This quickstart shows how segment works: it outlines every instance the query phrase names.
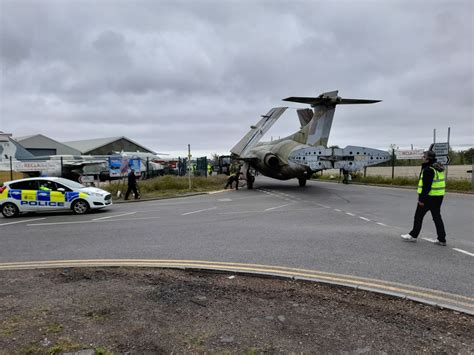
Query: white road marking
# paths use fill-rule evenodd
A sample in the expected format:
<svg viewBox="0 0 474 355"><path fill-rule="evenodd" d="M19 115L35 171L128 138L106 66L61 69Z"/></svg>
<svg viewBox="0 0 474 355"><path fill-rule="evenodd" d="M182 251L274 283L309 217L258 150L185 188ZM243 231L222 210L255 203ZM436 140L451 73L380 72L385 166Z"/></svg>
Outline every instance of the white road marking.
<svg viewBox="0 0 474 355"><path fill-rule="evenodd" d="M383 223L379 222L376 222L377 225L378 223L378 225L387 227L387 225Z"/></svg>
<svg viewBox="0 0 474 355"><path fill-rule="evenodd" d="M158 219L162 217L156 216L150 216L148 217L143 217L129 218L125 218L117 220L118 221L128 221L141 220ZM111 222L114 220L110 220L106 221L97 221L94 223L107 222ZM114 222L116 222L115 220Z"/></svg>
<svg viewBox="0 0 474 355"><path fill-rule="evenodd" d="M463 253L470 256L474 257L474 253L471 253L467 251L460 249L456 248L452 248L452 249L461 253Z"/></svg>
<svg viewBox="0 0 474 355"><path fill-rule="evenodd" d="M334 211L341 212L343 211L339 209L334 209Z"/></svg>
<svg viewBox="0 0 474 355"><path fill-rule="evenodd" d="M205 209L194 211L183 213L182 216L193 214L199 213L201 212L213 210L217 209L217 207L213 207L211 208Z"/></svg>
<svg viewBox="0 0 474 355"><path fill-rule="evenodd" d="M436 241L436 240L428 238L420 238L427 241L428 241L432 243L435 243Z"/></svg>
<svg viewBox="0 0 474 355"><path fill-rule="evenodd" d="M359 216L360 219L370 222L371 220L367 218Z"/></svg>
<svg viewBox="0 0 474 355"><path fill-rule="evenodd" d="M287 204L279 206L268 208L263 211L269 211L277 209L291 205L291 203L289 204Z"/></svg>
<svg viewBox="0 0 474 355"><path fill-rule="evenodd" d="M348 212L345 213L350 216L355 216L355 214Z"/></svg>
<svg viewBox="0 0 474 355"><path fill-rule="evenodd" d="M318 205L324 208L332 208L329 206L317 203L317 205Z"/></svg>
<svg viewBox="0 0 474 355"><path fill-rule="evenodd" d="M105 217L95 218L91 221L96 221L108 219L113 218L124 216L127 216L132 214L136 214L136 212L127 212L129 213L125 213L116 215L107 216Z"/></svg>
<svg viewBox="0 0 474 355"><path fill-rule="evenodd" d="M101 219L103 220L87 220L79 221L57 222L39 223L31 224L27 224L27 226L45 226L58 225L79 224L103 223L108 222L114 222L127 221L138 220L157 219L162 217L156 216L151 216L149 217L125 218L123 218L115 220L111 219L107 220Z"/></svg>
<svg viewBox="0 0 474 355"><path fill-rule="evenodd" d="M98 223L91 220L86 220L88 221L77 221L59 222L53 222L43 223L27 224L27 226L41 226L56 225L60 225L75 224L94 223Z"/></svg>
<svg viewBox="0 0 474 355"><path fill-rule="evenodd" d="M43 218L29 219L18 221L4 223L0 224L0 226L4 226L9 225L22 223L35 221L47 219L45 217Z"/></svg>
<svg viewBox="0 0 474 355"><path fill-rule="evenodd" d="M229 198L221 198L223 199L218 199L219 202L229 202L233 200Z"/></svg>

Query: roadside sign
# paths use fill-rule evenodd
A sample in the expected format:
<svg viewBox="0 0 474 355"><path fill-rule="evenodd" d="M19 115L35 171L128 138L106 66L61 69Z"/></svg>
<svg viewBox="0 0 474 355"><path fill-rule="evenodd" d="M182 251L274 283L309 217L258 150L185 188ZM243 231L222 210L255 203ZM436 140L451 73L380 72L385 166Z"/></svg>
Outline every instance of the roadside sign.
<svg viewBox="0 0 474 355"><path fill-rule="evenodd" d="M395 154L397 159L402 160L421 159L423 158L423 154L424 150L422 149L416 149L412 150L395 150Z"/></svg>
<svg viewBox="0 0 474 355"><path fill-rule="evenodd" d="M437 156L437 162L438 162L444 165L449 165L450 161L450 160L449 156L443 155L445 156Z"/></svg>
<svg viewBox="0 0 474 355"><path fill-rule="evenodd" d="M447 156L449 152L449 143L447 142L443 142L445 143L435 143L431 144L430 148L428 149L434 151L437 157L440 156Z"/></svg>

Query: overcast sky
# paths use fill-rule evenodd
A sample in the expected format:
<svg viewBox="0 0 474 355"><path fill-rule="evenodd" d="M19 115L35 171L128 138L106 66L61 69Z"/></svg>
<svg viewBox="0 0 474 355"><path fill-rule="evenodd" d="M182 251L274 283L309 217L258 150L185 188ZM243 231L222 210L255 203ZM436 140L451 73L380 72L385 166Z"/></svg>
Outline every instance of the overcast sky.
<svg viewBox="0 0 474 355"><path fill-rule="evenodd" d="M427 148L432 139L432 128L438 128L438 141L445 141L447 126L451 127L453 146L474 145L473 18L473 1L394 1L242 1L168 1L66 0L50 1L0 0L1 89L0 96L0 130L19 136L41 133L61 141L117 136L127 136L148 147L160 152L183 153L190 142L196 154L225 153L272 107L288 105L280 100L288 96L315 96L325 91L338 90L341 97L382 99L379 104L337 107L329 145L360 145L386 149L391 144ZM295 109L305 105L291 104L291 108L269 132L267 138L287 135L300 128Z"/></svg>

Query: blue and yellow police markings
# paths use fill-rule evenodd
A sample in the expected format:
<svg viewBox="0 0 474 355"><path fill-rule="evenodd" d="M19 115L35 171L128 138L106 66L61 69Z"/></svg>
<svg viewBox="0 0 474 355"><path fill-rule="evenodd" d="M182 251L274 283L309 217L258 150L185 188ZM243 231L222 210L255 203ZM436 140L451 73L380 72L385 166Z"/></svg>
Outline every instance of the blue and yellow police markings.
<svg viewBox="0 0 474 355"><path fill-rule="evenodd" d="M21 206L31 206L54 207L64 207L73 201L78 198L83 198L85 199L89 196L85 193L79 192L65 192L45 190L26 190L10 189L2 192L0 195L1 200L9 198L10 199L19 201Z"/></svg>

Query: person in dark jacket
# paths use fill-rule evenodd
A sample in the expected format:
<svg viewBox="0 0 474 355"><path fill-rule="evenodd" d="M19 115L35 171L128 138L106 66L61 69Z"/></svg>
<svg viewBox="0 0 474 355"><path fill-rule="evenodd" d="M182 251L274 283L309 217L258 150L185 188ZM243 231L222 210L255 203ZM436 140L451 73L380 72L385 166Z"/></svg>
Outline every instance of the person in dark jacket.
<svg viewBox="0 0 474 355"><path fill-rule="evenodd" d="M424 216L430 210L436 227L437 235L436 245L446 246L446 233L440 211L445 193L445 187L444 166L436 162L436 154L432 151L426 151L424 154L424 161L419 179L418 188L418 199L417 208L415 214L413 228L408 234L400 235L404 240L410 242L416 242L421 230Z"/></svg>
<svg viewBox="0 0 474 355"><path fill-rule="evenodd" d="M236 164L233 164L231 167L231 172L226 184L224 188L227 189L228 187L232 188L232 185L234 181L236 184L236 190L238 190L239 184L240 171L241 169L240 165Z"/></svg>
<svg viewBox="0 0 474 355"><path fill-rule="evenodd" d="M134 169L131 169L131 170L128 176L128 188L125 195L124 199L127 200L129 200L128 199L130 192L133 192L136 200L137 199L139 198L139 194L137 188L137 182Z"/></svg>

